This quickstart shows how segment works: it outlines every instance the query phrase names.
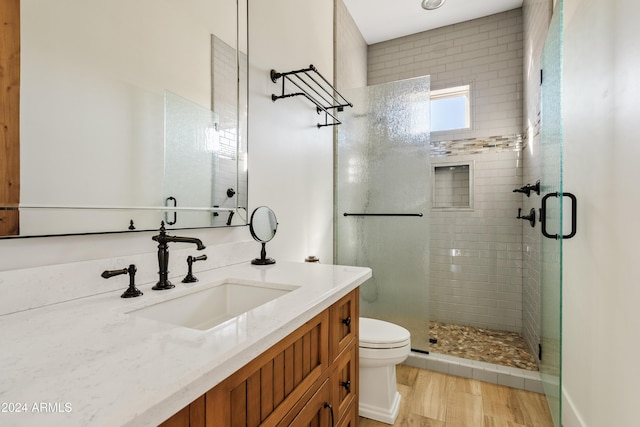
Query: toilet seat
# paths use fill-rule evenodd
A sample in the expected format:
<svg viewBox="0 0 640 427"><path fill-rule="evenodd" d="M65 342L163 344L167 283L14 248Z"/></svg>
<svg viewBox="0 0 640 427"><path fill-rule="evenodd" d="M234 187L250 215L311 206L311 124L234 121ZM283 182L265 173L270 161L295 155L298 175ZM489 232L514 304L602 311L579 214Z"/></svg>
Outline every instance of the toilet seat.
<svg viewBox="0 0 640 427"><path fill-rule="evenodd" d="M359 320L359 347L373 349L392 349L410 346L410 332L401 326L377 319L365 318L361 317Z"/></svg>

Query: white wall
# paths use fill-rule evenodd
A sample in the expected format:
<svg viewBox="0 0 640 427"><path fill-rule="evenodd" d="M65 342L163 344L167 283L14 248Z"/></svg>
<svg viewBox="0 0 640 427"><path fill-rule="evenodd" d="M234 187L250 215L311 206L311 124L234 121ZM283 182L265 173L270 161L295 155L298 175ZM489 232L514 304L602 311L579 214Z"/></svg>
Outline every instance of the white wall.
<svg viewBox="0 0 640 427"><path fill-rule="evenodd" d="M303 260L306 255L317 255L322 262L332 263L333 219L333 129L329 127L318 129L315 125L324 119L306 99L297 97L271 101L271 94L281 92L281 80L275 85L270 78L270 69L285 72L305 68L313 64L327 80L333 77L333 2L316 2L293 0L275 0L267 2L250 2L250 55L249 160L249 202L252 207L267 205L273 209L279 221L278 235L267 246L268 253L276 259Z"/></svg>
<svg viewBox="0 0 640 427"><path fill-rule="evenodd" d="M303 260L306 254L318 255L322 262L332 262L333 191L332 184L332 128L316 129L315 124L319 117L307 101L296 99L287 99L273 103L269 97L278 87L269 79L269 70L273 68L283 71L305 67L313 63L327 78L331 78L333 66L333 2L303 2L291 0L275 0L268 2L252 2L250 12L250 86L249 181L249 210L260 205L268 205L274 209L280 223L278 233L268 248L269 255L279 260ZM152 232L139 233L0 240L0 271L102 258L119 257L125 261L128 255L155 252L156 244L151 241ZM201 237L207 245L243 241L250 237L248 227L179 232L180 234ZM255 255L259 255L259 246L256 242Z"/></svg>
<svg viewBox="0 0 640 427"><path fill-rule="evenodd" d="M618 0L614 2L599 2L587 0L565 0L564 107L564 140L565 190L574 193L578 200L578 231L575 238L564 242L563 374L565 402L565 427L584 426L637 426L640 376L640 344L638 328L640 324L640 263L638 259L638 243L640 236L640 222L637 217L640 206L638 184L640 180L638 130L637 122L640 115L640 44L638 40L638 18L640 14L640 3L635 0Z"/></svg>

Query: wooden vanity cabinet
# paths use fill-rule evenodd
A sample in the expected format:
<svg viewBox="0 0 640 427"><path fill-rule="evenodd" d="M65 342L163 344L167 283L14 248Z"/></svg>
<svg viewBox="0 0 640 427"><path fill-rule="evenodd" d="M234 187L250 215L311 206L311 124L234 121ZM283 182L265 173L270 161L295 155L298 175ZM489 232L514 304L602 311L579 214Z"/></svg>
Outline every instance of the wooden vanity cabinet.
<svg viewBox="0 0 640 427"><path fill-rule="evenodd" d="M163 423L162 427L197 426L217 427L292 426L345 427L357 425L358 365L358 304L359 294L357 288L257 357L198 399Z"/></svg>

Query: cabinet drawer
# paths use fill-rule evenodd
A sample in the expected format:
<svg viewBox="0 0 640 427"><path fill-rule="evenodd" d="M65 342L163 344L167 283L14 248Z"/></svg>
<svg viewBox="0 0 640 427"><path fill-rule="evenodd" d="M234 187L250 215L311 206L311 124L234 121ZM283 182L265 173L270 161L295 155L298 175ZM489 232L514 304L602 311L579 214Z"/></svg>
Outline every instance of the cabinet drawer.
<svg viewBox="0 0 640 427"><path fill-rule="evenodd" d="M355 341L347 350L343 352L335 362L335 369L332 373L331 377L332 395L332 401L334 408L336 420L341 419L348 409L358 394L358 353Z"/></svg>
<svg viewBox="0 0 640 427"><path fill-rule="evenodd" d="M352 340L358 336L359 320L359 290L355 289L337 302L330 308L331 320L331 360L333 360L350 344Z"/></svg>
<svg viewBox="0 0 640 427"><path fill-rule="evenodd" d="M212 427L229 426L271 426L276 424L303 395L321 376L329 366L328 336L329 318L327 310L298 329L274 346L245 366L207 393L207 425Z"/></svg>
<svg viewBox="0 0 640 427"><path fill-rule="evenodd" d="M331 414L334 410L330 404L331 390L329 379L327 378L299 412L290 421L287 416L277 427L334 427L333 422L335 414Z"/></svg>
<svg viewBox="0 0 640 427"><path fill-rule="evenodd" d="M356 427L359 425L358 410L357 405L358 403L356 398L347 409L345 415L336 425L336 427Z"/></svg>

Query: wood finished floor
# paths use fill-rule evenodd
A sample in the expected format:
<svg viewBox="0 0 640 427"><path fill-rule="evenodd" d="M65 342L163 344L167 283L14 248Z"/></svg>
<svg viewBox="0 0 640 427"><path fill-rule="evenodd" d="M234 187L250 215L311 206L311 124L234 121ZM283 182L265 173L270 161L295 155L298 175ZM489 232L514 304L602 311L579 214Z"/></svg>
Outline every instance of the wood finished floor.
<svg viewBox="0 0 640 427"><path fill-rule="evenodd" d="M544 395L526 391L444 374L398 364L397 369L398 390L402 396L400 413L394 426L411 427L554 427ZM386 424L360 417L360 427L389 427Z"/></svg>

